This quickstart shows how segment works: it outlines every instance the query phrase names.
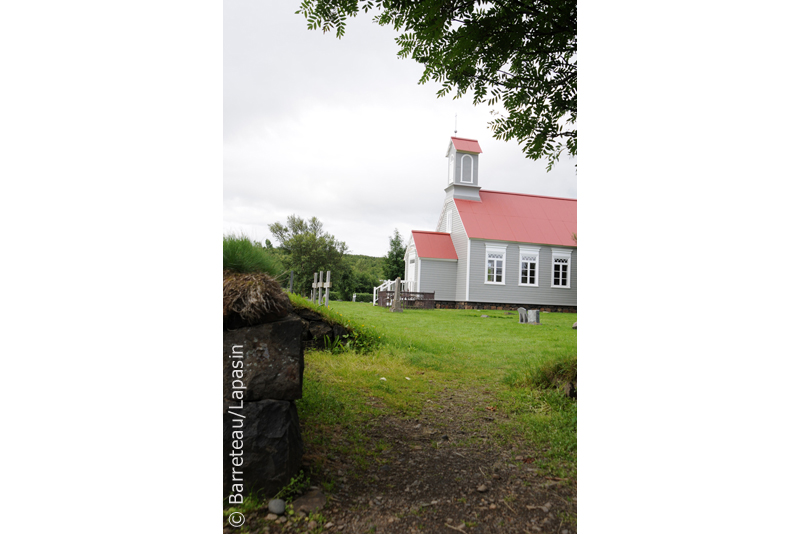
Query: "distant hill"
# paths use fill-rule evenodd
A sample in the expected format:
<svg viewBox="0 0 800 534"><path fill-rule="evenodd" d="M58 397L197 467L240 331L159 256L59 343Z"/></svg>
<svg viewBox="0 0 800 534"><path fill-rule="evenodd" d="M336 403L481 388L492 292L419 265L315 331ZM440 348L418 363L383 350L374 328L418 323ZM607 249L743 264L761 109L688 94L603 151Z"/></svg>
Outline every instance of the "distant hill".
<svg viewBox="0 0 800 534"><path fill-rule="evenodd" d="M350 254L345 254L345 262L352 268L355 273L360 273L366 275L371 279L375 279L379 280L384 278L383 272L384 258L380 257L373 257L364 255Z"/></svg>

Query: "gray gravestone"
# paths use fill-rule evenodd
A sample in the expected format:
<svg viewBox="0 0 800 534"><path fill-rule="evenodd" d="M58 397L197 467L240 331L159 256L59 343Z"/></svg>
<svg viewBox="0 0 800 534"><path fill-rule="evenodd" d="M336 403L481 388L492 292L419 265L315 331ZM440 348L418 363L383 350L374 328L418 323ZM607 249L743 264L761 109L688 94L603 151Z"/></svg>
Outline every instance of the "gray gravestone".
<svg viewBox="0 0 800 534"><path fill-rule="evenodd" d="M398 276L395 283L395 289L394 300L392 305L391 312L404 312L400 305L400 288L401 282Z"/></svg>
<svg viewBox="0 0 800 534"><path fill-rule="evenodd" d="M518 311L519 315L519 323L522 324L527 323L527 312L525 308L520 307L517 311Z"/></svg>
<svg viewBox="0 0 800 534"><path fill-rule="evenodd" d="M530 324L540 324L539 311L540 310L528 310L527 313L527 322Z"/></svg>

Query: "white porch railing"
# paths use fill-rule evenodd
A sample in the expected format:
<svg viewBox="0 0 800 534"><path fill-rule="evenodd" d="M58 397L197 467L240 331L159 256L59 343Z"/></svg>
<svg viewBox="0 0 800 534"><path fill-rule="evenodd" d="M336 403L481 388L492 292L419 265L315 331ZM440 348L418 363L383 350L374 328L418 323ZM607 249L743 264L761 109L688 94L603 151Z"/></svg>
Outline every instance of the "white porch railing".
<svg viewBox="0 0 800 534"><path fill-rule="evenodd" d="M373 292L373 306L377 305L378 295L378 291L387 291L394 292L396 280L386 280L381 283L381 285L374 287ZM410 291L408 288L409 282L401 279L401 291Z"/></svg>

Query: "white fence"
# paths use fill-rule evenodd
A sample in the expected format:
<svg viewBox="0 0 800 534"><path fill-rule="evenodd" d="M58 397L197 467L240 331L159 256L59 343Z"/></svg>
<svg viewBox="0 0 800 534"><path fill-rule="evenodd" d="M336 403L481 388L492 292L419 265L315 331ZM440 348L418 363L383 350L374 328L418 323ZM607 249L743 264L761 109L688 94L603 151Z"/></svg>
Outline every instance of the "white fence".
<svg viewBox="0 0 800 534"><path fill-rule="evenodd" d="M373 306L377 305L378 295L378 291L387 291L394 292L395 288L396 280L386 280L381 283L381 285L374 287L373 292ZM407 287L410 285L408 281L401 280L401 291L412 291Z"/></svg>

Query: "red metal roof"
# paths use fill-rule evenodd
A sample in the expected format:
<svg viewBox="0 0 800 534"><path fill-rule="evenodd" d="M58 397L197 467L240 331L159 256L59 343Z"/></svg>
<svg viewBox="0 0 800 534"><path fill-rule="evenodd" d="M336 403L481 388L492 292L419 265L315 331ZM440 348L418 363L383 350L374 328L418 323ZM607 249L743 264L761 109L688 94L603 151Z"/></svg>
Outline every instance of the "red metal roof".
<svg viewBox="0 0 800 534"><path fill-rule="evenodd" d="M577 200L571 199L480 190L481 202L455 199L455 203L468 237L474 238L568 246L577 246L576 242L572 239L572 234L577 232Z"/></svg>
<svg viewBox="0 0 800 534"><path fill-rule="evenodd" d="M415 244L418 257L422 258L459 259L452 242L450 233L418 231L412 231L413 240Z"/></svg>
<svg viewBox="0 0 800 534"><path fill-rule="evenodd" d="M455 137L450 137L457 151L459 151L478 154L482 152L477 140Z"/></svg>

